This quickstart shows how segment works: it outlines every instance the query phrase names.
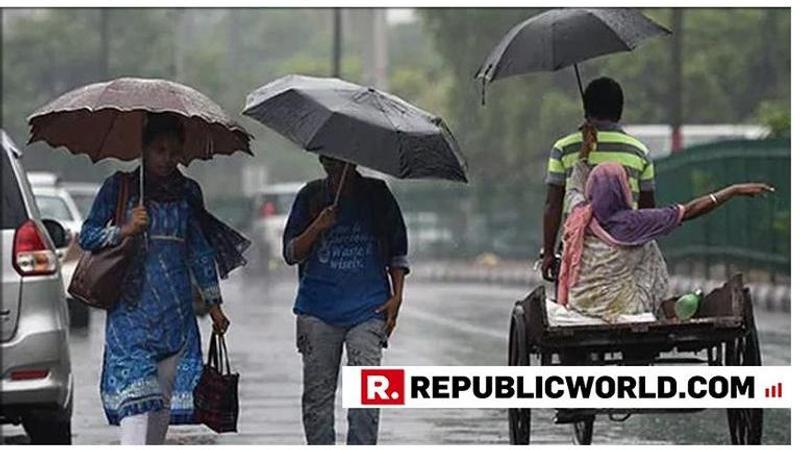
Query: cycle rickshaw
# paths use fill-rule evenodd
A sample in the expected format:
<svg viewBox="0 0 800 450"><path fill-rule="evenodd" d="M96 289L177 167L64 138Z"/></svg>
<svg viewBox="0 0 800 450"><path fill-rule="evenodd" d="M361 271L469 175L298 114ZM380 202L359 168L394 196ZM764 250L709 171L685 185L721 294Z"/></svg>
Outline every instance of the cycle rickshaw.
<svg viewBox="0 0 800 450"><path fill-rule="evenodd" d="M704 296L697 312L691 319L680 321L675 317L674 308L676 299L665 300L655 315L657 320L647 322L557 326L548 322L545 286L539 286L523 300L516 303L511 316L508 352L508 364L512 366L528 366L534 355L541 365L623 365L698 364L736 366L761 366L761 357L750 292L743 284L741 274ZM608 415L614 420L626 420L631 414L654 413L684 413L701 411L697 409L628 410L618 409L556 409L555 423L571 424L573 431L573 440L579 444L591 444L596 415ZM762 435L763 409L727 409L727 418L732 444L760 444ZM510 443L515 444L528 444L530 440L531 409L509 409Z"/></svg>

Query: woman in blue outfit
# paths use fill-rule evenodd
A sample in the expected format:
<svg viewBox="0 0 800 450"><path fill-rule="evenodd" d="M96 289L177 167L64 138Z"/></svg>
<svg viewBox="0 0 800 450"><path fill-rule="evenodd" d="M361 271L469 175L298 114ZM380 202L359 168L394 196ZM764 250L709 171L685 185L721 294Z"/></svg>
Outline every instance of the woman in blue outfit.
<svg viewBox="0 0 800 450"><path fill-rule="evenodd" d="M137 238L137 251L120 290L120 299L107 315L105 348L100 390L105 413L110 424L121 425L121 444L163 444L169 424L193 424L193 393L202 369L202 356L198 326L193 310L193 284L209 307L215 331L223 334L230 323L223 312L218 278L244 262L241 253L250 242L217 220L205 210L199 184L181 174L176 165L181 161L184 136L179 119L169 113L149 114L142 138L145 170L144 206L139 205L139 170L129 174L118 172L106 179L96 198L79 237L80 247L89 251L119 244L126 237ZM120 226L108 226L116 207L118 190L128 182L127 221Z"/></svg>

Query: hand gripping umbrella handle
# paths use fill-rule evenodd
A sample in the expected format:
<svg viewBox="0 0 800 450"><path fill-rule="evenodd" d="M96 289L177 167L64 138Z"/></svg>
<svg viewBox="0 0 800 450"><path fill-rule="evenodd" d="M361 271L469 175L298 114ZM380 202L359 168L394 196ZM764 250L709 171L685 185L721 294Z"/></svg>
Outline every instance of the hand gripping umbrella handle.
<svg viewBox="0 0 800 450"><path fill-rule="evenodd" d="M338 205L343 188L351 165L350 163L346 163L342 173L341 179L340 179L335 198L332 206L335 208L339 206Z"/></svg>

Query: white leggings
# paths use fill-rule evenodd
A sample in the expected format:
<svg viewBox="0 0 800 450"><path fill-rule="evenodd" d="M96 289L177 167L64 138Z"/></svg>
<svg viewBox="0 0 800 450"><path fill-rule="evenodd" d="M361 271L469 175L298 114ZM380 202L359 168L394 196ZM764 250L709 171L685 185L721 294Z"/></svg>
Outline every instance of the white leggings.
<svg viewBox="0 0 800 450"><path fill-rule="evenodd" d="M158 380L160 384L166 407L160 410L124 417L120 422L121 433L120 438L120 445L147 445L164 443L170 419L170 405L177 367L181 352L178 353L159 362L157 366Z"/></svg>

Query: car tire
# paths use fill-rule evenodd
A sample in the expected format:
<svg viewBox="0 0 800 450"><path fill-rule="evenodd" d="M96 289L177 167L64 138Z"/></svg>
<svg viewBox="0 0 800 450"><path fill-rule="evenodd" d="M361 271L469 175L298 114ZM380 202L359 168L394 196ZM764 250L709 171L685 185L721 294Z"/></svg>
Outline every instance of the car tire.
<svg viewBox="0 0 800 450"><path fill-rule="evenodd" d="M82 302L69 297L68 300L68 307L70 319L70 328L87 328L89 324L90 311L88 306Z"/></svg>
<svg viewBox="0 0 800 450"><path fill-rule="evenodd" d="M51 411L44 412L38 411L22 418L22 424L25 431L29 437L31 444L62 445L71 445L71 412L64 410L60 410L55 412Z"/></svg>

